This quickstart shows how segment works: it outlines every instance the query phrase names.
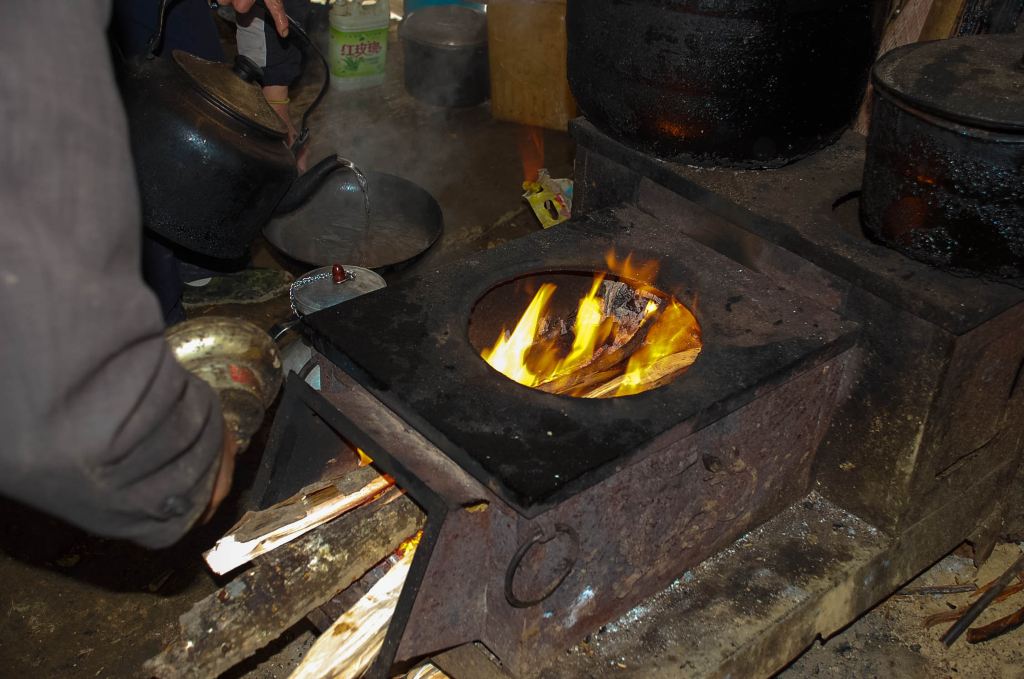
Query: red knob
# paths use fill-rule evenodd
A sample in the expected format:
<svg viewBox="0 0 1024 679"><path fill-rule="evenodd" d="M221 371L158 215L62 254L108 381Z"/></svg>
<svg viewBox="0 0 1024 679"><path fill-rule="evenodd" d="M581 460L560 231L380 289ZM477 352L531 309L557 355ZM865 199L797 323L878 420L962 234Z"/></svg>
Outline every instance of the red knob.
<svg viewBox="0 0 1024 679"><path fill-rule="evenodd" d="M333 283L338 284L343 283L346 279L346 273L342 265L338 264L334 264L332 268L332 279Z"/></svg>

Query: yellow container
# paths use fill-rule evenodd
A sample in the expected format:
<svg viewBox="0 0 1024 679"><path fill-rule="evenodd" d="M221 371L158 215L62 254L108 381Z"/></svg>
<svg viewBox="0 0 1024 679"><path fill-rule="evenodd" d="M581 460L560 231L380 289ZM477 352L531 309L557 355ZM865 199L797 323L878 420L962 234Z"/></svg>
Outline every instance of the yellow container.
<svg viewBox="0 0 1024 679"><path fill-rule="evenodd" d="M576 115L576 106L568 85L567 74L567 49L565 25L566 0L488 0L487 5L492 114L496 119L565 131L569 120Z"/></svg>

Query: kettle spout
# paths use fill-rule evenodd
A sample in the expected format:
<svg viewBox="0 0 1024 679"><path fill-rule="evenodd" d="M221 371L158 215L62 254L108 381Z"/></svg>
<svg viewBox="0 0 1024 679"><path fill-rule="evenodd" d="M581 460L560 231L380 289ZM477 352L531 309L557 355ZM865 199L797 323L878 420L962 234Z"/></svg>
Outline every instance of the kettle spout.
<svg viewBox="0 0 1024 679"><path fill-rule="evenodd" d="M281 214L292 212L306 202L311 195L316 191L327 177L338 169L351 169L355 166L351 161L335 154L324 158L294 181L275 209L275 214Z"/></svg>

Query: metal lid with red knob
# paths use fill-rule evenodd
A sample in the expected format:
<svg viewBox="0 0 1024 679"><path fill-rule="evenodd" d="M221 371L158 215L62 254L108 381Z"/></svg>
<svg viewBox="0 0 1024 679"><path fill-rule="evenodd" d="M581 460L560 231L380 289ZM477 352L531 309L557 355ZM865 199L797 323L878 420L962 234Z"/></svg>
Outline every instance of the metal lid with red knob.
<svg viewBox="0 0 1024 679"><path fill-rule="evenodd" d="M292 284L290 290L290 297L293 309L298 316L304 316L349 300L367 293L386 287L384 279L372 270L356 266L336 264L315 269L296 279Z"/></svg>

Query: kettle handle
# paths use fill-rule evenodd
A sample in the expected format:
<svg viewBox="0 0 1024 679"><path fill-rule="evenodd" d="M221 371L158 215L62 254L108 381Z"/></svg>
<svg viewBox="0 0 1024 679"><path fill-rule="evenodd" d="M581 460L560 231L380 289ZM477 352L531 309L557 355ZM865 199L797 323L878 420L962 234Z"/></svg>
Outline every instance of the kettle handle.
<svg viewBox="0 0 1024 679"><path fill-rule="evenodd" d="M158 51L164 35L165 21L167 10L171 0L159 0L156 31L149 40L144 51L146 58L155 58Z"/></svg>

